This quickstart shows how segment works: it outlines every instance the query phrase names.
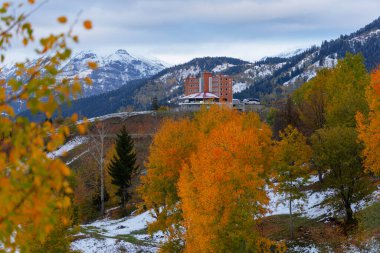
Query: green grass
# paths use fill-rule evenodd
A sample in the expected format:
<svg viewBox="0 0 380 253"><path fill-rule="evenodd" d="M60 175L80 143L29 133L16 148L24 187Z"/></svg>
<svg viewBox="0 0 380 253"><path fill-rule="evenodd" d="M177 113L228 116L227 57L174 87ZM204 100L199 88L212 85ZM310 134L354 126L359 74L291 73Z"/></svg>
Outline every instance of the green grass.
<svg viewBox="0 0 380 253"><path fill-rule="evenodd" d="M147 228L143 228L143 229L133 231L129 234L134 235L148 234Z"/></svg>
<svg viewBox="0 0 380 253"><path fill-rule="evenodd" d="M371 231L378 230L376 231L380 232L380 202L372 205L362 210L357 213L357 216L360 222L360 224L365 230L370 232Z"/></svg>
<svg viewBox="0 0 380 253"><path fill-rule="evenodd" d="M109 236L101 234L104 233L108 232L107 230L96 228L98 227L91 226L87 226L85 227L80 227L80 232L89 236L92 238L95 238L100 240L103 239L108 238L120 240L131 243L135 245L144 246L153 246L151 245L153 244L148 241L140 240L133 236L134 235L147 234L147 230L145 229L138 230L134 231L129 234L124 234L113 236Z"/></svg>

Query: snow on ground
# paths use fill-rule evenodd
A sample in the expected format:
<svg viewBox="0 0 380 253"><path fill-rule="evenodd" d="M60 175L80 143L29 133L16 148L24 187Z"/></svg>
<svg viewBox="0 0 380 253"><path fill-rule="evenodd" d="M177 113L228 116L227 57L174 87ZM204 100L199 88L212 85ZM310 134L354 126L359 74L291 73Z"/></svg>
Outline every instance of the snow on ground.
<svg viewBox="0 0 380 253"><path fill-rule="evenodd" d="M303 206L304 211L302 214L307 217L312 218L316 218L330 211L328 208L321 208L318 204L323 200L326 193L315 192L311 191L306 191L307 197L306 196L307 201L301 200L297 200L293 201L293 208L299 206ZM267 193L270 201L268 208L271 212L267 215L289 214L289 203L286 201L284 201L286 195L277 193L272 189L268 189ZM318 176L313 176L308 180L308 184L312 184L318 181ZM295 209L294 212L300 212L300 209Z"/></svg>
<svg viewBox="0 0 380 253"><path fill-rule="evenodd" d="M346 253L365 253L379 253L380 251L380 241L375 239L376 238L372 238L364 243L360 250L358 247L357 247L353 245L349 245L345 250Z"/></svg>
<svg viewBox="0 0 380 253"><path fill-rule="evenodd" d="M218 65L212 69L212 72L220 72L225 70L229 68L230 67L236 66L235 65L227 63L222 63L224 64Z"/></svg>
<svg viewBox="0 0 380 253"><path fill-rule="evenodd" d="M170 90L170 93L174 93L173 92L181 87L180 85L175 85L177 86L173 86Z"/></svg>
<svg viewBox="0 0 380 253"><path fill-rule="evenodd" d="M319 253L320 251L317 247L313 245L305 246L300 246L296 245L298 246L290 247L288 250L292 252L313 253Z"/></svg>
<svg viewBox="0 0 380 253"><path fill-rule="evenodd" d="M158 250L156 247L140 245L136 245L132 243L123 240L112 238L99 238L101 239L93 238L86 238L80 240L74 241L71 245L71 250L78 250L85 253L107 253L126 252L130 253L137 252L155 252Z"/></svg>
<svg viewBox="0 0 380 253"><path fill-rule="evenodd" d="M323 191L322 193L318 192L307 191L306 193L307 195L306 200L297 200L293 201L293 212L299 212L303 216L311 218L317 218L323 215L329 214L333 212L327 207L320 207L319 205L323 200L328 193ZM268 216L270 215L289 214L289 203L283 199L285 199L285 195L272 192L274 191L269 189L268 194L270 199L270 203L268 207L269 211Z"/></svg>
<svg viewBox="0 0 380 253"><path fill-rule="evenodd" d="M146 231L148 223L154 220L149 211L145 212L137 215L131 216L116 220L105 219L99 220L89 224L81 226L81 233L76 235L78 239L71 244L71 248L74 250L79 250L85 253L90 253L94 252L101 253L132 252L157 252L159 244L165 239L162 233L157 233L150 237Z"/></svg>
<svg viewBox="0 0 380 253"><path fill-rule="evenodd" d="M52 159L57 158L55 157L60 157L71 150L84 143L88 140L88 138L83 136L79 136L69 141L58 149L58 150L48 153L47 156Z"/></svg>
<svg viewBox="0 0 380 253"><path fill-rule="evenodd" d="M107 218L100 220L81 226L81 231L76 236L76 240L72 242L71 247L74 250L78 250L87 253L93 253L142 252L157 252L160 245L165 240L162 232L154 234L152 237L147 234L147 224L155 220L149 211L140 214L122 218L117 220L111 220ZM300 215L311 218L317 218L323 215L329 214L330 210L318 206L318 204L324 200L325 196L328 192L317 193L312 191L307 191L307 197L308 201L298 201L298 204L305 205ZM271 200L268 208L273 212L267 215L285 214L289 213L288 205L282 201L284 196L276 193L271 189L268 188L268 194ZM290 252L296 252L315 253L322 252L314 245L310 245L304 246L296 245L289 248ZM369 241L364 245L368 253L380 252L380 245L379 241L374 239ZM347 245L347 252L351 253L362 252L353 245ZM318 177L314 176L309 179L308 184L314 183L318 181ZM380 193L380 189L375 192L375 196Z"/></svg>
<svg viewBox="0 0 380 253"><path fill-rule="evenodd" d="M242 83L244 82L237 82L239 83L235 83L233 86L233 93L237 93L242 91L246 89L247 89L247 84L246 82Z"/></svg>
<svg viewBox="0 0 380 253"><path fill-rule="evenodd" d="M150 215L149 210L141 214L131 217L127 217L117 220L109 220L107 219L103 220L99 220L87 225L83 225L84 228L89 227L95 227L106 230L100 234L107 236L113 236L123 234L128 234L134 231L143 229L147 227L147 223L154 221L154 218Z"/></svg>
<svg viewBox="0 0 380 253"><path fill-rule="evenodd" d="M119 118L124 119L132 116L139 115L148 114L153 112L151 111L141 111L137 112L122 112L109 114L97 117L91 118L86 121L90 122L101 121L112 118ZM79 124L83 123L83 121L81 120L76 123Z"/></svg>
<svg viewBox="0 0 380 253"><path fill-rule="evenodd" d="M322 192L306 191L306 200L297 200L293 201L293 212L298 213L305 217L312 218L318 218L324 216L333 216L333 210L327 206L321 207L320 204L327 196L332 194L332 190L328 190ZM289 205L288 201L284 201L286 195L277 193L272 189L268 189L267 193L270 200L268 207L270 211L267 215L289 214ZM352 204L352 210L358 211L375 203L380 197L380 185L377 190L373 193L371 197L372 201L367 202L363 201L358 203ZM312 184L318 181L318 176L313 176L309 179L308 184ZM296 208L301 207L303 208Z"/></svg>
<svg viewBox="0 0 380 253"><path fill-rule="evenodd" d="M87 150L86 150L80 154L71 159L70 161L66 162L66 165L69 165L84 155L90 151L88 148Z"/></svg>

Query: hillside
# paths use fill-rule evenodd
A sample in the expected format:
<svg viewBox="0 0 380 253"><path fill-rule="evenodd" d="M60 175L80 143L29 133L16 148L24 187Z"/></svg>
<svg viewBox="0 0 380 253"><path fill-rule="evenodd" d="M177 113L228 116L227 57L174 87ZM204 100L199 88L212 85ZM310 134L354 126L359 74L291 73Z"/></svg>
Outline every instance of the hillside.
<svg viewBox="0 0 380 253"><path fill-rule="evenodd" d="M349 35L343 35L334 40L324 42L319 46L314 46L305 50L300 50L294 55L282 57L267 57L254 63L227 57L207 57L194 59L186 63L165 69L149 78L131 81L115 90L99 96L94 96L74 101L71 108L64 107L62 114L66 116L76 111L85 116L90 117L119 111L129 106L136 110L149 109L152 97L157 97L161 104L175 104L178 98L183 92L183 79L190 75L196 75L205 70L233 76L235 82L234 87L235 97L240 99L250 97L260 98L264 95L272 93L280 95L294 89L315 76L318 69L335 66L338 60L345 56L347 52L354 53L360 53L364 56L367 69L371 70L380 63L380 19L378 19L363 28Z"/></svg>
<svg viewBox="0 0 380 253"><path fill-rule="evenodd" d="M270 211L263 220L261 227L261 233L267 237L276 240L286 240L291 241L288 252L322 252L326 250L337 253L343 239L347 241L343 247L345 252L355 253L360 252L378 252L380 246L378 236L378 227L380 220L378 213L380 206L377 201L380 192L380 188L373 194L372 201L368 203L356 203L355 208L365 227L365 241L358 241L354 238L347 238L343 231L339 230L339 224L337 220L331 219L332 212L329 208L320 205L328 193L321 191L317 176L312 176L304 189L308 199L298 201L296 205L303 205L304 209L298 209L295 220L296 238L292 241L289 237L288 227L289 219L289 205L283 200L286 196L274 192L272 188L268 188L268 195L271 201L268 207ZM135 212L127 216L120 216L114 207L115 203L107 203L108 207L107 218L94 221L79 226L73 236L72 249L87 252L121 252L125 251L132 252L157 252L158 248L164 237L160 232L151 237L147 233L147 222L151 222L153 218L148 211L140 212ZM114 141L115 135L124 124L134 139L138 159L138 163L141 169L134 179L134 186L139 184L139 176L146 173L144 166L148 153L148 149L152 141L152 135L160 126L162 121L167 118L176 118L186 116L170 112L160 112L156 114L149 111L132 113L121 113L106 115L96 118L90 119L90 123L97 121L107 125L108 132L106 145L108 149ZM71 139L54 154L59 156L66 152L68 153L62 159L81 177L92 168L96 167L95 162L89 153L91 146L88 136L79 137L74 135ZM136 203L140 201L136 195L131 202ZM327 232L335 235L328 238L324 236ZM89 135L94 133L91 126Z"/></svg>

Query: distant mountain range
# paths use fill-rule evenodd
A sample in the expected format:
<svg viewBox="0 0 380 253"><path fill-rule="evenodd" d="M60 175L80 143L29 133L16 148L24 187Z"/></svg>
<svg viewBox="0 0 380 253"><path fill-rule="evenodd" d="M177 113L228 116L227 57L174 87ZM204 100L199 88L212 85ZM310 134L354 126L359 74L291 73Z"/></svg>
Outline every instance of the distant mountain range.
<svg viewBox="0 0 380 253"><path fill-rule="evenodd" d="M99 56L92 51L83 51L77 54L69 60L63 68L59 76L62 77L73 77L78 74L80 78L88 76L93 80L93 85L90 86L86 85L83 86L83 93L82 97L86 97L103 93L116 89L124 85L129 81L137 79L147 78L170 66L158 60L134 56L130 54L125 50L120 49L109 55L105 56ZM98 68L94 70L89 69L87 64L90 60L98 64Z"/></svg>
<svg viewBox="0 0 380 253"><path fill-rule="evenodd" d="M150 77L166 68L171 66L157 59L152 59L131 55L126 50L120 49L109 55L101 56L92 51L83 51L76 54L67 61L64 65L60 67L61 72L56 78L72 78L77 75L81 78L90 77L93 81L92 86L84 85L82 87L83 92L81 96L82 98L96 95L108 92L119 88L132 80L146 78ZM0 79L8 79L15 75L16 68L13 63L2 67L0 74ZM98 63L98 68L94 70L89 69L87 63L90 61ZM23 110L24 106L15 105L16 109L19 111Z"/></svg>
<svg viewBox="0 0 380 253"><path fill-rule="evenodd" d="M81 73L83 66L89 59L99 61L100 68L90 74L100 88L89 91L85 90L84 98L74 101L71 107L63 106L62 113L65 116L73 112L77 112L83 116L92 117L122 110L129 106L136 110L149 108L153 97L157 97L160 104L171 104L176 103L179 96L183 94L183 80L190 75L197 75L202 71L211 71L233 76L235 97L240 98L250 97L257 98L273 93L278 94L290 89L298 87L315 76L317 71L322 68L330 68L336 65L338 60L342 58L348 53L360 53L364 56L367 69L371 70L380 64L380 18L350 35L343 35L334 40L322 42L321 46L315 46L302 50L273 57L267 57L254 63L228 57L212 57L196 58L186 63L166 68L160 61L147 62L140 59L132 60L131 56L124 50L118 50L114 55L107 58L98 59L94 53L81 53L68 63L68 69L65 75L71 75L77 72ZM88 96L94 94L99 94L106 91L110 91L100 95Z"/></svg>

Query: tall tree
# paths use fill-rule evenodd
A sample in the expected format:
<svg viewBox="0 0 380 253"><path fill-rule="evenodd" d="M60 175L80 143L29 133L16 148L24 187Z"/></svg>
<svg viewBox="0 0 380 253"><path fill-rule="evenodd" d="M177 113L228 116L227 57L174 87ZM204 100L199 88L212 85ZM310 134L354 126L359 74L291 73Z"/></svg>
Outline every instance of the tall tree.
<svg viewBox="0 0 380 253"><path fill-rule="evenodd" d="M327 171L322 185L325 190L332 190L323 204L331 206L338 213L344 213L344 220L346 225L351 225L355 223L354 211L352 205L368 198L375 188L368 175L364 171L360 155L362 150L362 145L357 142L357 134L355 128L341 127L333 127L335 128L320 129L312 136L313 158L317 166L324 168Z"/></svg>
<svg viewBox="0 0 380 253"><path fill-rule="evenodd" d="M361 141L363 141L365 147L363 151L364 161L365 166L367 170L372 172L378 175L380 175L380 111L380 67L371 74L371 81L369 86L366 92L366 96L367 102L369 106L370 111L367 118L364 114L359 112L357 116L358 127L359 137Z"/></svg>
<svg viewBox="0 0 380 253"><path fill-rule="evenodd" d="M215 106L208 109L204 108L195 114L192 120L186 119L175 121L171 120L165 122L155 136L150 152L147 175L142 177L143 184L139 190L144 202L145 207L151 210L156 221L150 224L148 228L150 232L161 230L167 235L168 241L161 249L165 252L181 252L184 246L191 245L187 250L194 252L206 252L211 249L217 250L226 249L231 245L241 251L254 249L259 243L262 247L271 246L272 242L259 237L256 232L254 237L247 238L255 229L256 219L266 211L262 203L267 203L268 199L263 188L265 182L264 178L270 173L271 147L271 130L261 122L256 114L244 114L222 107ZM208 194L206 186L213 182L214 186ZM203 190L198 194L192 195L198 187ZM219 196L215 199L206 197L207 194ZM198 242L202 243L205 248L199 248ZM213 207L218 213L209 212ZM207 208L207 201L212 201L211 205ZM207 219L203 225L202 218ZM202 240L201 234L207 236ZM224 185L229 187L223 191ZM199 211L195 210L199 203ZM215 222L222 221L220 225ZM239 226L234 226L235 221ZM197 203L196 199L202 200ZM215 237L219 240L210 239ZM228 198L223 202L224 197Z"/></svg>
<svg viewBox="0 0 380 253"><path fill-rule="evenodd" d="M218 126L210 130L207 138L200 138L197 151L191 155L190 163L184 166L181 172L178 187L182 203L182 208L186 232L185 252L261 252L261 238L255 229L257 220L265 213L265 206L269 200L266 194L265 187L266 183L265 178L270 171L269 158L271 147L271 130L259 120L259 116L252 114L243 114L233 113L229 118L228 122L223 123L223 127Z"/></svg>
<svg viewBox="0 0 380 253"><path fill-rule="evenodd" d="M178 251L183 245L181 224L182 218L182 212L179 206L180 200L177 191L177 185L181 168L184 163L188 163L190 154L195 151L197 144L198 134L195 128L194 130L191 123L188 119L178 120L179 121L169 120L164 121L154 138L150 150L147 166L147 174L141 178L142 184L138 190L144 202L144 206L153 212L152 213L156 220L148 225L148 229L151 234L157 231L163 231L168 240L164 247L169 248L173 251Z"/></svg>
<svg viewBox="0 0 380 253"><path fill-rule="evenodd" d="M357 112L361 112L366 115L368 112L368 105L366 101L365 92L370 83L370 79L364 64L364 58L360 55L347 54L345 58L339 61L330 78L326 82L326 91L327 95L326 106L326 125L330 127L342 126L351 127L356 127L356 121L355 116Z"/></svg>
<svg viewBox="0 0 380 253"><path fill-rule="evenodd" d="M131 197L128 190L131 185L131 180L133 173L135 173L138 168L136 164L136 155L134 149L134 143L131 137L126 130L124 125L121 131L117 136L116 145L116 153L112 159L108 167L108 171L112 179L111 183L118 187L116 194L120 197L120 203L122 208L124 208L126 203Z"/></svg>
<svg viewBox="0 0 380 253"><path fill-rule="evenodd" d="M301 198L305 199L306 195L302 188L308 180L310 174L309 167L309 161L311 157L311 148L307 145L305 137L296 129L290 126L280 133L281 141L277 142L274 152L275 156L274 161L274 167L277 172L277 191L286 195L285 199L289 202L290 226L290 233L292 239L294 236L293 219L294 201Z"/></svg>
<svg viewBox="0 0 380 253"><path fill-rule="evenodd" d="M324 127L326 122L326 109L327 97L326 84L327 80L331 77L333 70L329 69L323 69L318 72L316 77L311 80L303 85L297 90L296 90L292 96L297 108L299 114L300 122L300 131L305 135L309 137L317 130Z"/></svg>
<svg viewBox="0 0 380 253"><path fill-rule="evenodd" d="M100 206L100 213L102 217L105 213L105 202L106 198L104 169L105 165L106 147L106 139L108 132L108 125L103 122L95 122L94 133L89 133L91 141L91 149L90 153L94 159L97 163L98 167L99 178ZM96 197L94 201L96 203L98 198Z"/></svg>

